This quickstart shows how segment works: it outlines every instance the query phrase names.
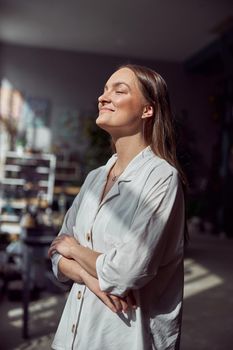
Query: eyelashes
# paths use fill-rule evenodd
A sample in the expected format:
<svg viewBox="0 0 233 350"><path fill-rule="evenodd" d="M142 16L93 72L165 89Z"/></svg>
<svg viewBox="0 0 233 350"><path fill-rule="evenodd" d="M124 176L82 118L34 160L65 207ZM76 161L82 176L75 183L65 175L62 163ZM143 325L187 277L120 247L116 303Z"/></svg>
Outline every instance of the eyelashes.
<svg viewBox="0 0 233 350"><path fill-rule="evenodd" d="M120 91L118 90L114 92L118 94L123 94L127 92L123 91Z"/></svg>
<svg viewBox="0 0 233 350"><path fill-rule="evenodd" d="M106 98L110 97L109 98L114 94L117 95L127 94L128 92L128 91L121 89L114 89L108 90L110 89L104 89L101 95L100 94L100 99L101 97Z"/></svg>

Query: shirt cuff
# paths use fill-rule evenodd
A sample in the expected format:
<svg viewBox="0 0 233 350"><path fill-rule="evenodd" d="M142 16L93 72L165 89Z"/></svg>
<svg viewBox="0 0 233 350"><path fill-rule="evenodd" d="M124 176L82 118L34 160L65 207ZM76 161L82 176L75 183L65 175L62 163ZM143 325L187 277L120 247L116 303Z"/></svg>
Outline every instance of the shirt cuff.
<svg viewBox="0 0 233 350"><path fill-rule="evenodd" d="M96 261L96 270L99 283L99 286L102 291L113 294L117 296L123 296L125 292L126 292L124 288L122 288L118 285L112 281L108 280L106 275L105 273L106 267L103 265L105 265L106 255L104 254L100 254L102 255L99 255Z"/></svg>
<svg viewBox="0 0 233 350"><path fill-rule="evenodd" d="M52 268L53 272L57 279L61 282L66 282L70 279L64 275L64 274L60 272L58 268L58 264L60 260L62 257L62 255L58 253L54 253L56 254L53 254L51 258L52 264Z"/></svg>

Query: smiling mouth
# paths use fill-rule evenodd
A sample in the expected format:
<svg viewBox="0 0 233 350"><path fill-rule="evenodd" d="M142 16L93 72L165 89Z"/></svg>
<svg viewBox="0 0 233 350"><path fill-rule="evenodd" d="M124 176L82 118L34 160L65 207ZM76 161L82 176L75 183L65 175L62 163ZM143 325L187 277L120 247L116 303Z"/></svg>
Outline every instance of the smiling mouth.
<svg viewBox="0 0 233 350"><path fill-rule="evenodd" d="M101 113L102 112L115 112L111 109L107 108L102 108L98 111Z"/></svg>

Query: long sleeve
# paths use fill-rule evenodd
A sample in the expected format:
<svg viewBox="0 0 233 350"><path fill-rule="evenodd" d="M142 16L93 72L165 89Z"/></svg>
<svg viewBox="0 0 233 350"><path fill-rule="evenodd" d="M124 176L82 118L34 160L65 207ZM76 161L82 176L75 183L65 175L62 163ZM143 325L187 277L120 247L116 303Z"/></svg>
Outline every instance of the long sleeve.
<svg viewBox="0 0 233 350"><path fill-rule="evenodd" d="M183 237L183 224L184 218L183 211L183 194L181 185L176 171L174 170L170 175L165 178L153 183L153 175L149 178L143 192L131 226L124 234L127 239L123 242L114 247L108 252L99 256L96 263L96 267L101 290L121 296L124 295L127 290L140 288L147 284L157 273L161 264L168 264L175 256L181 254L181 250Z"/></svg>
<svg viewBox="0 0 233 350"><path fill-rule="evenodd" d="M80 207L87 188L89 188L92 182L96 177L96 173L98 173L98 169L90 172L87 176L78 194L75 198L72 205L67 212L63 221L63 223L61 229L58 234L58 235L63 234L74 235L74 228ZM63 256L58 253L54 253L51 259L53 272L59 281L64 282L68 281L69 280L65 275L60 272L58 268L58 264L60 260Z"/></svg>
<svg viewBox="0 0 233 350"><path fill-rule="evenodd" d="M67 212L64 219L63 224L60 231L59 231L58 235L62 234L66 234L73 235L73 228L75 224L76 217L79 205L80 199L80 194L78 194L74 200L72 205ZM51 258L52 263L52 267L54 275L56 276L59 281L64 282L68 281L69 279L59 271L58 266L59 261L62 257L62 255L58 253L55 253Z"/></svg>
<svg viewBox="0 0 233 350"><path fill-rule="evenodd" d="M182 187L176 169L164 160L156 156L149 146L134 158L103 199L102 196L110 170L117 159L117 155L113 155L104 167L99 168L94 171L85 185L85 190L79 197L79 202L75 220L74 237L78 239L82 246L102 253L96 260L96 269L99 281L99 285L102 290L113 295L124 296L132 289L138 308L127 312L113 313L85 284L73 283L53 344L56 349L74 348L83 349L110 349L114 343L116 348L140 350L145 349L176 349L179 340L182 309L183 287L183 256L184 204ZM72 216L69 212L64 224L65 230L69 228Z"/></svg>

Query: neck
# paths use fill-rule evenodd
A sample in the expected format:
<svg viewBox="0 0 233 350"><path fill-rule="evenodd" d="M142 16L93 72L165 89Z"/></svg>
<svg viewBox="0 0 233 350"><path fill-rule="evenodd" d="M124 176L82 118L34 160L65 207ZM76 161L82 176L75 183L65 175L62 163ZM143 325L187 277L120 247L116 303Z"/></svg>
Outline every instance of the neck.
<svg viewBox="0 0 233 350"><path fill-rule="evenodd" d="M116 148L117 157L117 161L114 168L115 168L115 173L119 173L123 171L134 157L138 154L144 149L148 146L143 139L140 133L139 135L127 136L123 137L113 140Z"/></svg>

